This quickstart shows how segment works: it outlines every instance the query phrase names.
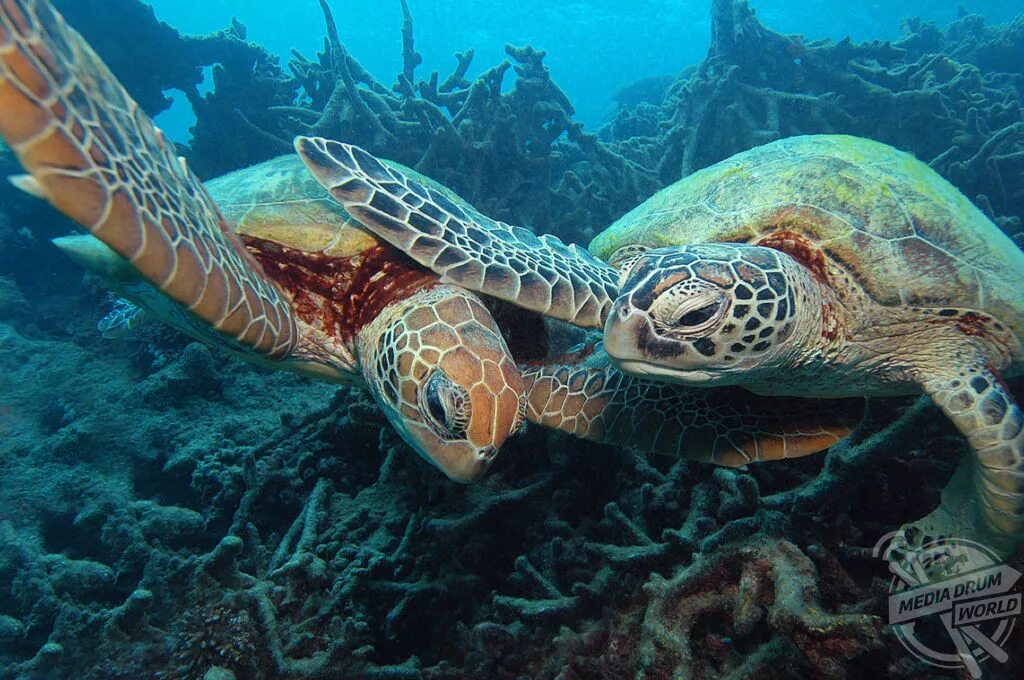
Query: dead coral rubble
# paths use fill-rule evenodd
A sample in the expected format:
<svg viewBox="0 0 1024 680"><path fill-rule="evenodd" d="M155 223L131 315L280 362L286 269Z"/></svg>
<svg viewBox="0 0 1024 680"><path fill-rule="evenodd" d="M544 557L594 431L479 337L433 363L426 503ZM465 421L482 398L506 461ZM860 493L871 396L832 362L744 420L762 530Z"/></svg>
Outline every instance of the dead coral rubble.
<svg viewBox="0 0 1024 680"><path fill-rule="evenodd" d="M375 406L342 390L317 408L280 418L273 400L245 417L280 420L255 442L223 437L200 446L140 452L130 483L139 498L87 500L73 515L54 513L38 531L0 522L0 677L139 678L505 678L766 677L916 677L922 671L877 620L885 611L885 565L863 558L864 548L890 527L920 515L933 504L960 451L942 443L949 424L929 406L910 408L901 418L877 413L879 435L859 436L825 456L731 470L622 452L533 430L509 446L484 484L453 486L415 458L383 422ZM202 439L180 409L211 407L200 395L175 405L137 402L139 424L170 408L180 437ZM226 399L239 391L230 384L251 370L227 365L209 376L223 385L204 399ZM106 422L97 418L77 424L85 442L97 437ZM289 376L260 376L269 389L282 389Z"/></svg>
<svg viewBox="0 0 1024 680"><path fill-rule="evenodd" d="M458 53L452 74L418 79L415 71L422 61L414 46L413 20L407 3L402 2L403 67L390 87L364 69L342 42L327 2L320 0L327 24L323 50L311 59L295 51L286 71L262 47L246 42L242 24L211 36L192 38L156 21L151 9L137 1L103 0L135 20L133 26L147 40L117 41L117 23L97 20L103 13L71 1L60 6L86 35L152 115L167 106L164 89L182 90L198 116L191 145L182 151L202 177L209 177L289 151L295 134L313 134L343 139L404 163L452 187L488 215L582 243L660 187L737 152L792 134L847 133L874 138L914 153L952 181L1013 236L1024 232L1024 77L1017 62L1024 40L1024 16L1000 28L986 26L982 17L968 14L946 28L908 19L903 38L895 42L816 41L779 34L763 26L745 0L712 0L712 46L701 64L683 71L657 104L644 101L624 108L597 136L572 120L574 109L543 63L545 52L529 47L505 47L509 58L468 81L474 50ZM197 93L204 65L213 65L214 90L204 95ZM505 78L514 71L516 81L503 93Z"/></svg>
<svg viewBox="0 0 1024 680"><path fill-rule="evenodd" d="M819 576L811 559L789 541L759 536L746 543L733 544L697 561L668 580L656 576L644 587L650 600L642 625L637 664L648 673L687 678L743 678L781 660L793 671L802 668L807 675L839 679L847 677L851 661L876 652L882 645L883 617L857 613L843 614L829 613L824 609L817 583ZM744 655L738 652L751 638L760 642Z"/></svg>
<svg viewBox="0 0 1024 680"><path fill-rule="evenodd" d="M389 88L360 65L340 39L333 15L326 1L320 1L327 27L323 50L310 59L296 51L285 69L263 47L246 41L245 27L236 20L229 29L209 36L186 36L156 19L151 8L137 0L106 0L88 5L67 0L57 3L72 24L81 30L151 116L170 106L165 90L183 91L197 118L191 142L181 150L200 177L209 178L292 150L291 141L298 134L322 135L361 145L378 155L400 161L452 187L486 213L571 240L584 240L658 188L654 175L611 150L573 119L574 109L543 63L545 52L531 47L505 46L508 59L484 71L473 81L465 78L475 56L472 48L455 55L456 67L443 79L435 72L420 80L415 72L422 59L414 48L412 15L403 1L403 68ZM204 67L212 67L212 91L199 94ZM134 39L121 41L119 30L131 24ZM504 92L506 79L514 74L515 82ZM120 15L124 21L110 22L104 17Z"/></svg>

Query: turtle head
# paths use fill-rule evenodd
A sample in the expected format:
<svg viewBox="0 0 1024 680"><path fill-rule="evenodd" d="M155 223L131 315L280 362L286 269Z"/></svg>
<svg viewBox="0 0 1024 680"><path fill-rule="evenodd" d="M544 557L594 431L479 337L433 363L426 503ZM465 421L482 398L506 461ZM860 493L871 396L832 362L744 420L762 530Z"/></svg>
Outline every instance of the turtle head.
<svg viewBox="0 0 1024 680"><path fill-rule="evenodd" d="M359 336L360 358L366 381L393 426L419 454L455 481L472 482L488 469L505 440L522 426L525 416L525 387L513 357L489 312L478 298L457 287L439 285L416 293L387 307Z"/></svg>
<svg viewBox="0 0 1024 680"><path fill-rule="evenodd" d="M692 384L715 385L744 384L761 369L772 369L786 362L801 300L803 269L784 253L769 248L738 244L708 244L654 249L632 258L623 270L621 290L606 323L604 338L607 352L622 370L636 374L657 375L660 379Z"/></svg>

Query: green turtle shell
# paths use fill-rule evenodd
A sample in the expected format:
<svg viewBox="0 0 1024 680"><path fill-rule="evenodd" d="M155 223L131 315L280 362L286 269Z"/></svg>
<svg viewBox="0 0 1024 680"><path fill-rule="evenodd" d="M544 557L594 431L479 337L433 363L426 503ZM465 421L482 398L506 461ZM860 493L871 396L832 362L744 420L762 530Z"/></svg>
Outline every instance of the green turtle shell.
<svg viewBox="0 0 1024 680"><path fill-rule="evenodd" d="M297 155L288 154L221 176L204 184L228 223L240 234L275 242L304 252L319 253L334 257L351 257L379 244L379 240L363 228L330 196L310 173ZM383 161L420 182L461 203L460 199L443 187L415 171L395 163Z"/></svg>
<svg viewBox="0 0 1024 680"><path fill-rule="evenodd" d="M824 135L787 138L740 153L666 187L611 225L591 241L590 252L607 260L620 248L639 245L651 248L713 242L750 242L775 231L797 232L818 246L826 255L848 271L871 299L884 306L918 305L967 307L988 312L1008 324L1019 338L1024 335L1024 253L958 190L915 157L878 142L849 136Z"/></svg>

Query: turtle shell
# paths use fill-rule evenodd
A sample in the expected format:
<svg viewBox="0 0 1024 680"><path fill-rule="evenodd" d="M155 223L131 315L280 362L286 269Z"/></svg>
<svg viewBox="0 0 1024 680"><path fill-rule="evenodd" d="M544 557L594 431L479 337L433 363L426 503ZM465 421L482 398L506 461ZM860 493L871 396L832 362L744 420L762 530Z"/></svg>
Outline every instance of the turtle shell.
<svg viewBox="0 0 1024 680"><path fill-rule="evenodd" d="M221 176L204 184L228 223L240 234L278 243L307 253L320 253L333 257L351 257L381 243L376 237L364 229L331 197L311 174L297 155L289 154ZM392 162L382 161L460 203L465 204L449 190L413 170Z"/></svg>
<svg viewBox="0 0 1024 680"><path fill-rule="evenodd" d="M607 260L620 248L631 246L660 247L713 242L754 242L778 231L795 232L818 246L825 255L848 272L869 297L883 306L954 306L984 310L1008 324L1019 338L1024 336L1024 253L955 187L913 156L877 142L849 136L823 135L786 138L736 155L689 176L665 188L615 222L589 244L592 254Z"/></svg>

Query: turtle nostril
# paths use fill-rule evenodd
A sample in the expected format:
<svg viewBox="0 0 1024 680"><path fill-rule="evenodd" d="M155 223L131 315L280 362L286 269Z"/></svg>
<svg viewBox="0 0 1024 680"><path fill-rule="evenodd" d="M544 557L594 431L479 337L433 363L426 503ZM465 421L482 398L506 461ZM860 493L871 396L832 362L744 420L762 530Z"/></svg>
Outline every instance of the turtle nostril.
<svg viewBox="0 0 1024 680"><path fill-rule="evenodd" d="M627 305L621 305L618 311L618 315L621 320L625 320L630 314L630 307Z"/></svg>

